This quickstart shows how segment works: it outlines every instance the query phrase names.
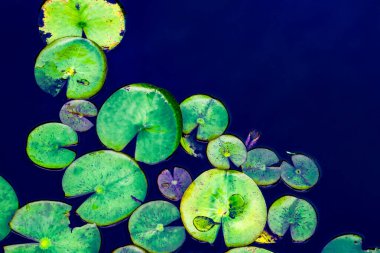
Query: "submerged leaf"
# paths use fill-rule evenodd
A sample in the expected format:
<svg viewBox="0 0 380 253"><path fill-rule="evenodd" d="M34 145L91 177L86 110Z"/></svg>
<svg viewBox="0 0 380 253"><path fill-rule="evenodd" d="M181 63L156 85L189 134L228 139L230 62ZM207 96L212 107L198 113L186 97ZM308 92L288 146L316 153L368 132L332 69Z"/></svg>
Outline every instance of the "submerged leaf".
<svg viewBox="0 0 380 253"><path fill-rule="evenodd" d="M173 177L169 170L165 170L161 172L161 173L158 177L157 181L159 189L164 196L169 199L174 201L178 201L182 198L183 194L190 184L191 184L192 180L190 174L185 170L181 168L175 167L174 170Z"/></svg>
<svg viewBox="0 0 380 253"><path fill-rule="evenodd" d="M193 221L194 227L198 230L202 232L206 232L213 228L216 225L221 223L214 222L211 218L210 218L203 216L196 216Z"/></svg>
<svg viewBox="0 0 380 253"><path fill-rule="evenodd" d="M87 131L93 127L93 123L85 117L95 117L97 114L97 109L95 105L88 101L82 100L72 100L63 105L63 107L61 108L59 116L62 123L69 126L73 129L78 132L83 132Z"/></svg>

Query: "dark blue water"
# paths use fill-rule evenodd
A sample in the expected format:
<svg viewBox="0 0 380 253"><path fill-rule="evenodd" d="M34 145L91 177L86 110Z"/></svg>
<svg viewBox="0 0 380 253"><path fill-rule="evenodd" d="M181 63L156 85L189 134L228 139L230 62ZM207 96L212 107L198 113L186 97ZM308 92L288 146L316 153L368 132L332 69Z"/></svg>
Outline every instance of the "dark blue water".
<svg viewBox="0 0 380 253"><path fill-rule="evenodd" d="M274 148L283 158L287 158L285 151L304 152L316 158L322 169L322 177L318 185L308 193L297 193L280 184L263 192L269 204L282 195L291 194L308 199L317 207L320 221L315 236L306 244L292 244L287 236L279 244L266 247L277 252L310 253L319 252L327 242L335 236L349 232L365 235L365 246L380 246L380 192L379 188L380 172L379 158L380 126L380 2L376 0L295 0L291 1L217 0L172 1L166 0L122 0L128 14L127 31L122 44L108 54L109 72L105 87L92 101L99 107L111 93L124 85L137 82L148 82L170 90L179 101L193 94L204 93L218 97L227 105L232 119L228 132L244 138L250 129L257 128L263 133L260 145ZM38 168L31 163L24 152L27 134L39 124L59 120L58 113L65 100L64 96L53 98L41 91L34 81L33 69L35 57L44 46L40 39L37 26L40 1L11 0L1 2L1 34L2 140L0 174L11 182L17 192L21 205L38 200L60 200L78 207L82 199L64 199L61 183L63 171L53 172ZM150 184L148 200L163 199L156 188L156 177L162 169L180 165L189 170L194 178L202 171L211 168L207 162L194 159L179 149L171 160L156 166L143 166ZM110 252L117 247L130 243L126 221L117 226L102 229L102 252ZM219 238L214 246L197 243L189 237L180 252L223 252L227 249ZM94 130L80 135L80 144L76 149L78 156L102 148ZM28 241L12 233L0 246ZM73 217L73 225L83 225L78 217Z"/></svg>

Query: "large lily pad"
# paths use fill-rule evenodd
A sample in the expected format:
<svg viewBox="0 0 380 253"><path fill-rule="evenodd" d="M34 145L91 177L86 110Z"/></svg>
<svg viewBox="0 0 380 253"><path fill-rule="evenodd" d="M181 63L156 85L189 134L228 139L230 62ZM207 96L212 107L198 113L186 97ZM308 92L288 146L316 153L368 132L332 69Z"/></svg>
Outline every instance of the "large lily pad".
<svg viewBox="0 0 380 253"><path fill-rule="evenodd" d="M180 105L183 117L183 130L184 134L190 134L193 130L197 128L197 139L205 141L211 140L223 134L227 127L229 122L229 118L228 113L224 105L219 101L209 96L205 95L193 95L183 101Z"/></svg>
<svg viewBox="0 0 380 253"><path fill-rule="evenodd" d="M87 199L76 211L82 219L88 222L103 226L114 224L126 218L144 201L147 190L147 182L144 174L141 170L136 162L126 155L112 151L97 151L85 155L79 158L68 167L64 175L62 183L63 189L67 197L73 197L90 194Z"/></svg>
<svg viewBox="0 0 380 253"><path fill-rule="evenodd" d="M146 84L133 84L120 89L114 93L104 104L99 113L97 120L97 133L102 143L109 148L119 151L123 150L128 143L137 135L135 155L135 160L150 164L155 164L166 159L175 151L179 144L182 130L181 113L178 105L174 98L165 90Z"/></svg>
<svg viewBox="0 0 380 253"><path fill-rule="evenodd" d="M217 168L224 169L230 169L230 162L231 162L238 167L242 165L246 160L247 156L247 152L245 144L238 138L232 135L223 135L209 142L206 153L209 160L212 165Z"/></svg>
<svg viewBox="0 0 380 253"><path fill-rule="evenodd" d="M185 229L181 226L170 226L171 223L179 219L180 219L180 214L176 206L166 201L152 201L141 206L134 212L130 218L128 227L130 232L131 238L134 244L143 248L152 253L160 253L173 252L182 246L186 237Z"/></svg>
<svg viewBox="0 0 380 253"><path fill-rule="evenodd" d="M88 253L96 253L99 251L101 238L98 228L94 225L90 224L72 229L68 226L70 225L69 217L71 206L60 202L46 201L38 201L26 205L17 211L10 224L11 228L16 232L33 241L33 243L5 246L5 253L28 253L51 252L65 252Z"/></svg>
<svg viewBox="0 0 380 253"><path fill-rule="evenodd" d="M86 39L69 37L60 39L55 41L42 50L36 61L34 74L35 73L36 82L43 91L53 96L57 96L63 88L67 85L67 90L66 94L69 99L86 99L91 97L97 93L102 87L105 80L107 69L106 59L103 51L94 43Z"/></svg>
<svg viewBox="0 0 380 253"><path fill-rule="evenodd" d="M10 184L2 177L0 175L0 231L0 241L4 239L9 233L10 232L9 223L11 220L15 212L18 208L19 205L17 196L14 190Z"/></svg>
<svg viewBox="0 0 380 253"><path fill-rule="evenodd" d="M127 245L129 246L122 247L117 249L112 252L114 253L146 253L146 251L136 246L132 245Z"/></svg>
<svg viewBox="0 0 380 253"><path fill-rule="evenodd" d="M244 173L253 179L258 185L262 186L266 186L274 184L280 180L281 176L281 168L273 165L279 164L279 159L277 155L272 151L268 149L262 148L256 148L248 152L247 158L245 163L241 166Z"/></svg>
<svg viewBox="0 0 380 253"><path fill-rule="evenodd" d="M282 173L281 176L285 183L290 187L297 190L307 190L315 186L319 179L319 169L316 163L310 158L304 155L297 154L292 156L293 166L287 162L283 162L281 166Z"/></svg>
<svg viewBox="0 0 380 253"><path fill-rule="evenodd" d="M183 194L188 187L191 183L192 179L189 173L184 169L178 167L174 167L173 176L170 171L166 170L162 171L160 175L159 174L158 179L157 181L159 189L164 196L169 199L174 201L178 201L182 198Z"/></svg>
<svg viewBox="0 0 380 253"><path fill-rule="evenodd" d="M274 252L265 249L254 247L240 247L242 248L238 248L232 249L226 252L227 253L272 253Z"/></svg>
<svg viewBox="0 0 380 253"><path fill-rule="evenodd" d="M125 29L125 19L123 11L118 3L112 3L106 0L47 0L42 7L41 13L42 23L39 29L48 44L58 39L65 37L81 37L83 33L89 39L96 43L104 49L110 50L119 44L123 37Z"/></svg>
<svg viewBox="0 0 380 253"><path fill-rule="evenodd" d="M92 103L88 101L82 100L73 100L64 104L60 111L59 117L62 123L69 126L73 129L78 132L83 132L87 131L93 127L93 123L85 117L95 117L97 114L97 110L96 106Z"/></svg>
<svg viewBox="0 0 380 253"><path fill-rule="evenodd" d="M36 128L30 133L28 137L26 150L29 157L36 165L49 169L61 169L66 167L75 160L76 153L65 148L71 146L78 144L78 137L76 132L68 126L58 123L46 123Z"/></svg>
<svg viewBox="0 0 380 253"><path fill-rule="evenodd" d="M236 247L245 246L255 241L260 235L265 227L267 215L266 203L260 190L253 180L243 173L233 170L225 170L213 169L203 173L196 179L193 182L186 191L182 199L180 208L182 220L186 229L191 236L200 241L211 243L214 242L221 227L223 228L223 233L225 244L229 247Z"/></svg>
<svg viewBox="0 0 380 253"><path fill-rule="evenodd" d="M362 245L362 241L363 241L361 236L352 234L346 234L348 235L343 235L336 238L331 241L323 248L322 253L376 253L380 253L380 249L379 248L373 249L363 250Z"/></svg>
<svg viewBox="0 0 380 253"><path fill-rule="evenodd" d="M268 217L268 223L269 227L273 233L281 237L290 229L292 239L296 242L303 242L309 239L314 233L316 229L317 223L317 216L316 212L314 208L310 203L305 200L301 199L291 196L284 196L273 203L269 210Z"/></svg>

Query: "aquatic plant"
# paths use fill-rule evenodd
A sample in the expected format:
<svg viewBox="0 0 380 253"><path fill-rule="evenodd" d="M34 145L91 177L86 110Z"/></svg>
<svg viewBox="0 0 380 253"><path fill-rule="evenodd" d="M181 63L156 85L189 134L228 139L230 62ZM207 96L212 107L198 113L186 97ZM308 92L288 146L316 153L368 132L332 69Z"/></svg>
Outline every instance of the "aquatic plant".
<svg viewBox="0 0 380 253"><path fill-rule="evenodd" d="M241 247L243 248L238 248L232 249L226 252L227 253L274 253L270 251L265 249L254 247Z"/></svg>
<svg viewBox="0 0 380 253"><path fill-rule="evenodd" d="M165 170L161 172L161 173L158 177L157 183L160 191L167 199L175 201L179 201L182 197L185 191L191 183L192 181L190 174L184 169L177 167L175 167L173 171L173 176L169 170Z"/></svg>
<svg viewBox="0 0 380 253"><path fill-rule="evenodd" d="M146 253L146 251L136 246L132 245L127 245L129 246L122 247L117 249L112 252L114 253Z"/></svg>
<svg viewBox="0 0 380 253"><path fill-rule="evenodd" d="M97 116L97 110L96 106L92 103L88 101L82 100L73 100L64 104L60 111L59 116L62 123L69 126L73 129L78 132L83 132L87 131L95 125L88 119L85 117L93 117Z"/></svg>
<svg viewBox="0 0 380 253"><path fill-rule="evenodd" d="M4 239L10 232L9 222L10 222L14 214L18 208L19 206L17 195L12 187L4 178L0 176L0 231L0 241Z"/></svg>
<svg viewBox="0 0 380 253"><path fill-rule="evenodd" d="M336 238L331 241L323 248L322 253L336 253L340 252L345 253L380 253L380 248L364 250L362 248L362 237L358 235L352 234L346 234L348 235L343 235Z"/></svg>

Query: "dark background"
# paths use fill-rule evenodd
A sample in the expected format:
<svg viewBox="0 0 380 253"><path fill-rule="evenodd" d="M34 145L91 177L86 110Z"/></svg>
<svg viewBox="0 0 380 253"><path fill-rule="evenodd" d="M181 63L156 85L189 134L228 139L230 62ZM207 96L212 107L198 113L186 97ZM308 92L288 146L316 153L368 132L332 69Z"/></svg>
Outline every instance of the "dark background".
<svg viewBox="0 0 380 253"><path fill-rule="evenodd" d="M290 1L224 0L195 0L191 1L159 0L123 0L122 3L128 13L126 37L117 48L107 54L109 66L107 81L102 91L92 100L99 108L108 96L124 85L137 82L148 82L170 90L180 102L192 94L203 93L212 95L222 100L228 107L231 117L229 132L245 138L250 129L259 129L263 134L259 145L274 148L282 158L287 158L285 151L303 152L316 158L322 169L322 177L318 185L309 192L299 193L290 190L281 183L275 187L262 190L269 205L277 198L286 194L292 194L309 200L318 208L319 224L315 235L308 243L292 244L288 236L276 245L266 247L276 252L310 253L319 252L328 241L338 235L350 232L365 235L365 247L380 245L380 197L379 182L380 104L379 100L380 84L380 2L376 0L294 0ZM59 120L57 113L66 100L64 96L53 98L41 91L34 81L33 69L35 58L44 45L40 39L37 25L40 0L13 0L1 2L2 94L1 104L2 130L1 166L0 173L15 187L21 205L38 200L59 200L78 207L84 199L65 199L61 186L63 171L53 172L38 168L29 161L25 153L26 137L32 129L42 123ZM202 171L211 167L206 161L199 161L187 155L179 148L172 159L156 166L142 166L149 177L150 190L147 200L161 199L155 181L160 170L178 165L188 169L194 178ZM130 242L126 221L116 226L102 229L102 252L109 252ZM180 252L224 252L226 249L220 237L214 246L197 243L189 237ZM93 130L80 136L80 145L75 148L79 156L102 147ZM12 233L0 245L5 245L28 241ZM83 224L78 217L72 216L74 227Z"/></svg>

